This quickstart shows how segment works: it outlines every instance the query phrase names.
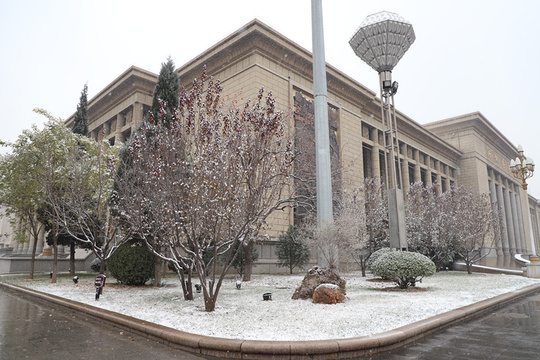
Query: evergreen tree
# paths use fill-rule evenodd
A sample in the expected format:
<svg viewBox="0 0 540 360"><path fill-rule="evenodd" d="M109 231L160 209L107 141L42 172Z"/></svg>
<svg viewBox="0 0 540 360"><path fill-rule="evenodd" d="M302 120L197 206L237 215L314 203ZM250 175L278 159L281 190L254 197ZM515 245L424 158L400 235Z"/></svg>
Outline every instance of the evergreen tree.
<svg viewBox="0 0 540 360"><path fill-rule="evenodd" d="M157 83L154 89L152 106L150 111L154 122L161 121L168 127L171 119L171 114L178 108L179 102L180 81L178 73L175 70L175 66L173 60L169 57L165 63L163 63L158 78ZM155 285L160 287L161 279L162 259L156 256L155 273ZM165 116L158 116L162 104L166 107L167 111ZM160 247L160 244L154 243L158 251Z"/></svg>
<svg viewBox="0 0 540 360"><path fill-rule="evenodd" d="M86 136L88 135L88 105L87 96L88 88L86 83L81 93L79 104L77 106L77 110L74 117L74 122L72 130L74 133Z"/></svg>
<svg viewBox="0 0 540 360"><path fill-rule="evenodd" d="M153 100L151 110L154 121L161 119L166 122L166 126L170 120L170 114L178 107L179 101L180 81L178 73L175 70L175 66L173 60L169 57L166 63L162 63L162 68L161 68L157 83L154 89ZM160 99L167 109L167 116L163 117L157 117L160 110Z"/></svg>
<svg viewBox="0 0 540 360"><path fill-rule="evenodd" d="M309 247L302 242L300 233L298 229L291 225L285 234L280 235L276 250L276 254L279 258L277 265L280 267L288 267L290 271L292 275L294 267L302 268L309 263L310 255Z"/></svg>
<svg viewBox="0 0 540 360"><path fill-rule="evenodd" d="M79 104L77 105L77 109L76 113L74 117L74 122L72 130L74 134L79 134L84 136L88 136L88 102L87 97L88 89L87 84L85 84L81 93ZM70 274L73 275L75 274L75 248L77 244L76 240L68 234L64 234L58 238L61 239L61 245L68 246L70 247Z"/></svg>

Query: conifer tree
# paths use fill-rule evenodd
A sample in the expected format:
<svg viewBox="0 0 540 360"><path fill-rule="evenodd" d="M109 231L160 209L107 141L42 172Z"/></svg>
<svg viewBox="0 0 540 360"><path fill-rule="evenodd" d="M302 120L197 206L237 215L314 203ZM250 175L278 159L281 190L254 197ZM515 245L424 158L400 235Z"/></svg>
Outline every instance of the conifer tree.
<svg viewBox="0 0 540 360"><path fill-rule="evenodd" d="M170 120L170 114L178 107L179 101L180 81L178 73L175 70L175 66L173 60L169 57L166 63L162 63L162 68L161 68L157 83L154 89L153 100L151 110L151 112L155 121L159 118L158 115L161 106L160 102L166 106L167 110L167 116L161 118L167 125Z"/></svg>
<svg viewBox="0 0 540 360"><path fill-rule="evenodd" d="M74 117L74 122L72 130L73 133L78 134L85 136L88 136L88 102L87 97L88 89L87 84L85 84L81 93L79 104L77 106L77 110ZM58 237L61 245L68 246L70 247L70 274L73 275L75 274L75 247L77 244L75 239L71 237L67 234L63 234L63 236Z"/></svg>
<svg viewBox="0 0 540 360"><path fill-rule="evenodd" d="M87 96L88 88L86 83L81 93L79 104L77 106L77 110L74 117L74 122L72 130L74 133L86 136L88 135L88 105Z"/></svg>
<svg viewBox="0 0 540 360"><path fill-rule="evenodd" d="M163 63L158 78L157 83L154 89L151 111L153 121L162 121L168 128L169 126L172 112L178 108L179 102L180 81L178 73L175 70L175 66L171 57L168 57L167 61ZM160 286L161 282L161 272L162 260L156 256L155 277L154 286ZM162 105L166 108L166 114L163 116L158 116ZM159 248L159 244L155 245Z"/></svg>

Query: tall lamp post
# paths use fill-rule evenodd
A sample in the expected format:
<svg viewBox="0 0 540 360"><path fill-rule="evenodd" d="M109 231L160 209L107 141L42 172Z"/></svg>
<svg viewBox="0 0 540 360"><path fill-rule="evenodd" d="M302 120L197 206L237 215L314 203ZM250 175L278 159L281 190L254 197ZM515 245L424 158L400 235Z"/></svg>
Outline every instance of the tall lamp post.
<svg viewBox="0 0 540 360"><path fill-rule="evenodd" d="M510 169L514 177L521 181L523 190L527 191L527 186L526 179L533 177L534 169L535 165L533 159L524 155L524 151L522 146L518 144L518 158L510 160ZM533 255L537 255L536 254L534 239L534 235L532 229L532 223L533 219L530 217L531 225L530 223L531 248Z"/></svg>
<svg viewBox="0 0 540 360"><path fill-rule="evenodd" d="M364 20L349 42L356 55L379 73L381 93L381 112L382 120L386 127L385 146L387 151L385 151L387 180L390 238L390 244L392 248L407 250L403 193L403 187L398 182L397 172L400 171L399 152L399 145L394 102L394 96L397 91L398 83L392 80L391 74L393 69L415 40L415 35L412 25L400 16L394 13L384 11L369 16Z"/></svg>

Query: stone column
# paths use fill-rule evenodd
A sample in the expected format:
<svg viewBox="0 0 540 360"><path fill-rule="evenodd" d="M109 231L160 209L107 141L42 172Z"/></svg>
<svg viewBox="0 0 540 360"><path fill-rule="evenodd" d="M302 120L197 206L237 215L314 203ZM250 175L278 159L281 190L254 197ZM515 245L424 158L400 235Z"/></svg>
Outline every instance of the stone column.
<svg viewBox="0 0 540 360"><path fill-rule="evenodd" d="M45 230L43 225L41 228L38 236L38 240L36 250L36 256L41 254L43 250L45 241Z"/></svg>
<svg viewBox="0 0 540 360"><path fill-rule="evenodd" d="M432 170L430 164L431 166L431 160L430 156L426 155L427 170L426 171L426 184L423 184L427 187L432 185Z"/></svg>
<svg viewBox="0 0 540 360"><path fill-rule="evenodd" d="M23 244L22 250L21 253L24 254L31 254L32 245L31 247L31 245L34 239L33 238L28 230L28 224L26 223L25 222L22 228L23 229L26 241Z"/></svg>
<svg viewBox="0 0 540 360"><path fill-rule="evenodd" d="M95 129L90 132L90 137L95 140L97 141L98 139L98 133L97 129Z"/></svg>
<svg viewBox="0 0 540 360"><path fill-rule="evenodd" d="M512 206L511 206L509 190L505 188L503 190L505 207L506 211L507 229L509 241L509 246L510 254L512 255L516 254L516 243L514 225L512 213Z"/></svg>
<svg viewBox="0 0 540 360"><path fill-rule="evenodd" d="M135 102L133 105L133 113L132 128L132 132L133 132L140 126L138 125L142 123L143 117L143 104L139 103L140 102Z"/></svg>
<svg viewBox="0 0 540 360"><path fill-rule="evenodd" d="M420 182L421 180L421 168L419 156L419 152L418 150L414 150L414 160L416 164L415 163L414 172L414 182Z"/></svg>
<svg viewBox="0 0 540 360"><path fill-rule="evenodd" d="M117 114L116 119L116 125L115 140L115 144L125 143L124 133L123 135L122 129L125 124L125 116L122 114Z"/></svg>
<svg viewBox="0 0 540 360"><path fill-rule="evenodd" d="M509 255L509 248L508 231L508 227L503 194L502 186L498 185L495 185L497 194L497 204L501 212L504 227L504 231L502 233L502 249L504 255Z"/></svg>
<svg viewBox="0 0 540 360"><path fill-rule="evenodd" d="M515 193L512 190L510 193L510 199L512 210L512 215L514 226L515 237L516 253L521 253L522 251L522 244L521 246L522 240L522 231L520 231L520 228L522 228L522 224L519 220L519 216L518 215L519 209L517 206Z"/></svg>
<svg viewBox="0 0 540 360"><path fill-rule="evenodd" d="M493 172L490 170L490 176L492 180L489 180L490 196L490 200L495 208L497 205L497 198L494 180ZM502 245L501 240L499 234L495 234L495 238L494 239L496 246L497 257L503 255Z"/></svg>
<svg viewBox="0 0 540 360"><path fill-rule="evenodd" d="M439 195L442 191L442 183L441 178L442 180L441 173L441 166L440 161L436 160L435 168L436 172L436 181L439 186L439 191L438 189Z"/></svg>
<svg viewBox="0 0 540 360"><path fill-rule="evenodd" d="M17 254L21 253L22 249L22 244L14 238L13 238L11 242L13 249L13 254Z"/></svg>
<svg viewBox="0 0 540 360"><path fill-rule="evenodd" d="M409 162L407 158L405 158L403 159L402 168L402 174L403 190L405 194L409 189L410 185L409 170Z"/></svg>
<svg viewBox="0 0 540 360"><path fill-rule="evenodd" d="M106 121L103 125L104 138L105 137L106 137L110 134L111 130L111 125L110 121Z"/></svg>
<svg viewBox="0 0 540 360"><path fill-rule="evenodd" d="M529 216L530 218L530 214L522 214L522 206L519 194L520 188L516 189L516 193L514 195L516 203L516 209L518 220L519 227L518 225L518 227L520 235L520 245L521 253L527 253L527 250L525 238L525 222L523 217L525 216ZM529 211L529 207L527 206L526 208L528 212ZM528 228L527 231L529 230Z"/></svg>

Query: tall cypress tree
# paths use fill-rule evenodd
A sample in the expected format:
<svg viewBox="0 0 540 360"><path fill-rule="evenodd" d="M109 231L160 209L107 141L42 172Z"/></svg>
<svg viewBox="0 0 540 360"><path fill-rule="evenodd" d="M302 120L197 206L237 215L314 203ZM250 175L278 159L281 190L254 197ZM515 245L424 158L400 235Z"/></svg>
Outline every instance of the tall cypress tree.
<svg viewBox="0 0 540 360"><path fill-rule="evenodd" d="M178 107L179 101L180 81L178 73L175 70L175 66L173 60L169 57L165 63L163 63L161 68L157 83L154 89L153 100L151 110L154 120L157 121L160 108L159 100L166 104L167 108L167 114L171 114L172 111ZM170 120L170 116L166 116L163 120L167 122Z"/></svg>
<svg viewBox="0 0 540 360"><path fill-rule="evenodd" d="M88 136L88 102L87 97L88 89L87 84L85 84L81 93L79 104L77 106L77 110L74 117L74 121L72 130L74 134L79 134L84 136ZM59 245L70 246L70 274L73 275L75 274L75 247L79 245L75 239L65 234L63 234L61 230L59 236L57 240ZM47 239L48 244L50 239Z"/></svg>
<svg viewBox="0 0 540 360"><path fill-rule="evenodd" d="M72 130L74 133L79 134L86 136L88 135L88 105L87 96L88 88L86 83L81 93L79 104L77 106L77 110L74 117L74 124Z"/></svg>

